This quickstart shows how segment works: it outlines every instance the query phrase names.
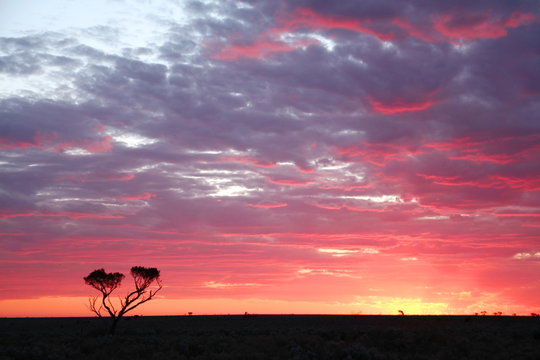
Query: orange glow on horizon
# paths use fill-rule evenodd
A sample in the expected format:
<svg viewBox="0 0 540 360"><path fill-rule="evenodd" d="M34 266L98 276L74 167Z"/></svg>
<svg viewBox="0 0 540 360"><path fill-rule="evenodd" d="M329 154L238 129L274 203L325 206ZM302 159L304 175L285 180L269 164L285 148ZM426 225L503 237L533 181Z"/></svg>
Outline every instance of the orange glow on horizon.
<svg viewBox="0 0 540 360"><path fill-rule="evenodd" d="M407 315L469 315L486 310L488 314L502 309L503 314L509 315L515 313L522 315L527 315L531 313L519 306L500 306L491 308L471 308L460 311L453 310L448 303L427 301L420 298L407 298L376 296L365 296L349 302L292 301L250 298L245 299L223 298L212 298L176 299L158 298L147 303L126 315L165 316L186 315L190 312L196 315L231 315L248 313L253 314L335 314L398 315L398 310L402 310ZM88 297L46 297L33 299L0 300L0 317L95 317L87 307Z"/></svg>

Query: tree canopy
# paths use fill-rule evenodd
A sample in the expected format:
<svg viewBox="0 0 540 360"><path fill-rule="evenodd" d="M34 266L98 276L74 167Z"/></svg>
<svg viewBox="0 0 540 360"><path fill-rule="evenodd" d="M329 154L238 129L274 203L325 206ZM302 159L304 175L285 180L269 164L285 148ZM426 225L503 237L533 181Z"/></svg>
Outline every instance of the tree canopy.
<svg viewBox="0 0 540 360"><path fill-rule="evenodd" d="M113 291L118 287L119 287L122 281L126 277L121 273L117 272L113 273L107 273L103 268L92 271L88 276L84 277L84 281L89 285L93 287L103 293L109 294Z"/></svg>

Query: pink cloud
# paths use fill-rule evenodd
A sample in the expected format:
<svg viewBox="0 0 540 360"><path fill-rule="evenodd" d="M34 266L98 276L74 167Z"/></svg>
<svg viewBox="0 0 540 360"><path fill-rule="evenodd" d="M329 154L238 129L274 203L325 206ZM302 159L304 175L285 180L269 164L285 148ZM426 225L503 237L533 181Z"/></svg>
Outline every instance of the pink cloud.
<svg viewBox="0 0 540 360"><path fill-rule="evenodd" d="M422 151L411 148L407 145L400 145L388 143L381 143L363 142L358 145L340 149L336 149L337 153L351 159L354 159L360 161L366 161L378 166L383 166L390 161L404 161L410 155L417 155L422 153Z"/></svg>
<svg viewBox="0 0 540 360"><path fill-rule="evenodd" d="M313 30L330 29L342 29L373 36L382 41L393 41L395 36L393 32L383 32L372 29L373 21L368 19L362 20L341 16L330 16L318 13L311 8L299 8L291 14L278 19L278 26L274 27L259 35L259 39L252 43L244 45L231 45L224 47L212 56L222 60L234 60L240 58L265 58L275 53L287 52L319 42L314 39L307 39L288 43L279 39L284 33L293 33L305 29ZM467 13L449 13L440 15L434 18L430 26L415 26L404 18L395 17L387 23L405 30L410 36L416 37L427 42L444 41L473 40L481 38L499 38L507 35L507 29L527 25L535 21L534 15L529 13L523 13L516 11L506 18L494 18L489 11L481 14ZM410 111L419 111L424 110L434 104L426 102L414 104L404 103L383 104L375 101L372 105L375 111L387 114Z"/></svg>
<svg viewBox="0 0 540 360"><path fill-rule="evenodd" d="M294 33L304 29L315 30L328 29L342 29L373 36L382 41L393 41L395 36L393 32L383 32L372 29L373 21L368 19L362 20L351 18L325 15L308 8L299 8L291 14L278 19L278 25L260 34L258 39L253 43L242 45L231 44L220 49L213 57L222 60L234 60L240 58L265 58L275 53L287 52L319 42L314 39L306 39L298 41L286 42L280 40L281 35L288 33ZM527 13L514 12L507 19L493 18L488 12L481 14L470 14L454 13L444 14L434 18L429 27L418 27L403 18L398 17L391 19L388 23L404 30L410 35L427 42L442 41L472 40L480 38L499 38L507 35L507 29L527 25L535 21L534 15ZM411 111L419 111L424 110L433 105L433 101L413 104L396 102L392 104L385 104L373 101L372 105L375 111L388 114Z"/></svg>
<svg viewBox="0 0 540 360"><path fill-rule="evenodd" d="M122 196L118 197L119 199L124 200L137 200L150 199L155 197L158 195L151 193L147 192L139 195L126 196Z"/></svg>
<svg viewBox="0 0 540 360"><path fill-rule="evenodd" d="M537 177L532 177L524 178L495 175L490 175L477 180L468 180L460 176L440 176L423 174L419 173L418 176L431 181L435 184L450 186L472 186L484 188L503 189L517 189L525 191L535 191L540 190L540 179Z"/></svg>
<svg viewBox="0 0 540 360"><path fill-rule="evenodd" d="M347 191L345 192L351 191L367 189L371 189L374 187L371 185L329 185L325 186L319 186L319 189L324 190L338 190Z"/></svg>
<svg viewBox="0 0 540 360"><path fill-rule="evenodd" d="M115 181L129 181L134 179L135 178L135 174L130 173L127 173L123 174L103 174L99 176L102 177L104 179Z"/></svg>
<svg viewBox="0 0 540 360"><path fill-rule="evenodd" d="M487 214L500 217L540 217L540 213L536 212L492 212Z"/></svg>
<svg viewBox="0 0 540 360"><path fill-rule="evenodd" d="M55 180L60 181L68 180L71 181L85 183L89 182L112 181L116 181L121 182L133 180L135 178L135 174L129 173L122 174L96 173L97 174L79 175L67 175L56 178Z"/></svg>
<svg viewBox="0 0 540 360"><path fill-rule="evenodd" d="M496 17L491 10L481 13L456 12L447 13L433 17L431 23L420 26L413 24L406 19L397 17L391 20L392 24L406 31L408 35L418 38L426 42L449 42L470 41L489 38L495 39L507 36L509 28L514 28L531 24L537 20L533 14L516 11L505 17Z"/></svg>
<svg viewBox="0 0 540 360"><path fill-rule="evenodd" d="M268 179L267 181L273 184L289 186L305 186L313 183L315 181L307 180L286 179Z"/></svg>
<svg viewBox="0 0 540 360"><path fill-rule="evenodd" d="M447 142L432 142L423 144L423 147L430 148L443 152L451 152L447 157L452 160L465 160L478 163L487 162L502 164L507 164L532 159L540 149L540 145L537 144L538 136L533 134L528 136L518 136L492 139L485 136L457 138Z"/></svg>
<svg viewBox="0 0 540 360"><path fill-rule="evenodd" d="M432 100L428 100L417 102L409 102L401 100L398 100L391 102L384 103L384 102L377 101L372 98L368 98L373 110L376 112L387 115L409 112L413 112L425 110L429 108L437 102Z"/></svg>
<svg viewBox="0 0 540 360"><path fill-rule="evenodd" d="M497 18L493 17L491 12L488 11L483 13L450 13L441 15L433 19L433 25L434 29L451 41L467 40L468 41L477 39L488 38L494 39L506 36L508 32L508 28L513 28L530 24L535 21L534 15L529 13L514 12L507 18Z"/></svg>
<svg viewBox="0 0 540 360"><path fill-rule="evenodd" d="M456 160L466 160L474 162L491 162L501 164L507 164L513 161L512 157L506 154L486 154L478 153L476 154L465 154L453 156L450 156L449 159Z"/></svg>
<svg viewBox="0 0 540 360"><path fill-rule="evenodd" d="M227 162L232 162L247 163L257 167L266 168L271 168L277 166L277 164L272 162L263 161L247 156L225 156L220 158L222 159L220 160Z"/></svg>
<svg viewBox="0 0 540 360"><path fill-rule="evenodd" d="M286 207L289 205L286 203L279 203L275 204L247 204L247 206L255 208L270 209L275 208L279 208Z"/></svg>
<svg viewBox="0 0 540 360"><path fill-rule="evenodd" d="M0 214L0 219L4 219L20 217L65 217L75 219L89 218L102 219L113 219L124 218L124 216L118 215L106 215L89 213L77 212L52 212L48 213L38 212L14 213L5 212Z"/></svg>
<svg viewBox="0 0 540 360"><path fill-rule="evenodd" d="M252 44L246 45L231 45L222 49L216 54L213 55L214 58L225 60L233 60L239 58L263 58L275 52L287 52L292 51L296 48L283 42L264 40L260 40Z"/></svg>
<svg viewBox="0 0 540 360"><path fill-rule="evenodd" d="M357 212L376 213L381 213L389 210L382 208L377 208L361 207L357 207L344 204L325 204L315 203L311 203L309 204L317 208L328 210L345 210Z"/></svg>
<svg viewBox="0 0 540 360"><path fill-rule="evenodd" d="M0 138L0 149L19 149L31 147L34 147L50 151L60 152L72 149L80 148L89 152L90 153L97 153L110 152L112 149L112 137L107 135L101 137L96 140L88 140L84 139L76 141L62 141L57 133L49 133L37 132L32 142L11 140L7 138Z"/></svg>
<svg viewBox="0 0 540 360"><path fill-rule="evenodd" d="M31 142L17 141L6 138L0 138L0 149L20 149L27 148L33 146L35 146L35 144Z"/></svg>
<svg viewBox="0 0 540 360"><path fill-rule="evenodd" d="M503 186L511 188L518 189L526 191L536 191L540 190L540 176L520 177L512 176L508 176L494 175L490 177L495 184L499 183Z"/></svg>
<svg viewBox="0 0 540 360"><path fill-rule="evenodd" d="M98 140L92 141L84 141L79 145L86 150L91 153L99 153L110 152L112 149L112 137L107 135L105 135Z"/></svg>
<svg viewBox="0 0 540 360"><path fill-rule="evenodd" d="M287 42L280 40L280 36L286 33L293 33L303 29L310 29L314 30L327 29L343 29L374 36L383 41L388 41L394 38L392 34L379 32L365 25L372 22L368 20L364 21L353 19L332 17L319 14L313 10L308 8L299 8L289 16L278 19L278 25L259 35L259 39L250 44L242 45L231 45L224 47L217 52L212 57L223 60L234 60L240 58L265 58L275 53L285 52L289 52L296 49L319 43L319 41L311 38Z"/></svg>
<svg viewBox="0 0 540 360"><path fill-rule="evenodd" d="M389 41L393 39L393 34L379 32L367 26L372 22L369 20L365 20L361 21L357 19L342 17L333 17L320 14L309 8L299 8L289 17L280 19L279 22L281 26L270 30L269 33L275 34L279 34L287 32L293 32L299 29L343 29L374 36L383 41Z"/></svg>

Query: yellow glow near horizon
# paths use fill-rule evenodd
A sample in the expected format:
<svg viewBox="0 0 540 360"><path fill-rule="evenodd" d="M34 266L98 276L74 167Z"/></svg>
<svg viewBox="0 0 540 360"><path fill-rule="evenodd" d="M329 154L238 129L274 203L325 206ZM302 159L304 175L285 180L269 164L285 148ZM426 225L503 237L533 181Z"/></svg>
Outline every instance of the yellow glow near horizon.
<svg viewBox="0 0 540 360"><path fill-rule="evenodd" d="M470 315L485 309L491 315L490 309L501 309L506 316L514 313L522 315L530 315L527 309L517 306L502 306L496 303L481 309L475 307L457 308L448 303L440 302L432 302L419 298L404 298L384 296L362 296L351 302L293 301L251 298L251 299L217 298L199 298L177 299L157 298L139 307L127 315L165 316L186 315L191 312L195 315L213 315L242 314L246 313L255 314L338 314L349 315L353 314L380 315L398 315L400 309L407 315ZM0 317L93 317L94 315L87 307L88 297L41 297L43 298L0 300Z"/></svg>
<svg viewBox="0 0 540 360"><path fill-rule="evenodd" d="M156 299L143 305L128 315L136 314L149 316L168 315L184 315L190 312L199 315L228 314L242 314L246 312L256 314L382 314L397 315L399 309L410 315L433 315L448 314L448 304L424 302L420 299L409 299L369 296L352 303L272 300L264 299L230 299L226 298L206 299ZM0 317L64 317L93 316L92 312L87 308L88 298L84 297L43 297L45 298L10 300L0 300Z"/></svg>

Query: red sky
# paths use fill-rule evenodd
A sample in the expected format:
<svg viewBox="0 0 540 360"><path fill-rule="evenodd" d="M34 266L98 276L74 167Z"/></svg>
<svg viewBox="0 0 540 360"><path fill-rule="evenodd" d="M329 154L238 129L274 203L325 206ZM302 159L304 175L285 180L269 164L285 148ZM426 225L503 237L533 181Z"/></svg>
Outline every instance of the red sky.
<svg viewBox="0 0 540 360"><path fill-rule="evenodd" d="M109 10L103 20L92 19L90 10L59 13L55 22L35 22L36 13L13 5L13 22L0 31L0 75L8 87L0 92L0 316L91 316L84 304L94 292L81 278L97 268L126 273L135 265L160 268L164 285L159 298L140 307L141 314L292 313L438 314L470 314L481 311L526 314L540 311L540 139L539 105L540 5L533 1L418 2L382 1L210 1L138 5L96 2L95 14ZM128 277L118 294L126 293L130 284Z"/></svg>

